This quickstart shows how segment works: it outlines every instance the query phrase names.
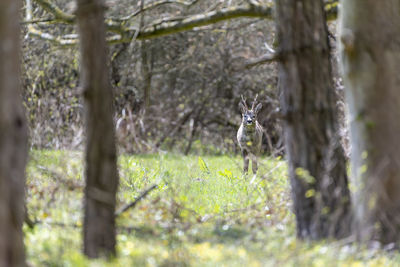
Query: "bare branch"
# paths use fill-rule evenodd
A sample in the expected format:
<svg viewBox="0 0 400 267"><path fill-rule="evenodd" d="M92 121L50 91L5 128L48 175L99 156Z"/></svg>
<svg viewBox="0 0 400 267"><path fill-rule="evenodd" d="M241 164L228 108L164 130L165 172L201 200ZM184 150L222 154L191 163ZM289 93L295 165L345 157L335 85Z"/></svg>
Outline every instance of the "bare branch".
<svg viewBox="0 0 400 267"><path fill-rule="evenodd" d="M29 20L25 20L19 23L22 25L27 24L32 24L47 23L47 22L49 23L53 23L54 21L54 19L52 18L49 18L45 19L41 19Z"/></svg>
<svg viewBox="0 0 400 267"><path fill-rule="evenodd" d="M75 16L67 13L63 11L54 4L47 0L33 0L45 10L49 13L54 15L56 22L60 22L68 24L72 24L75 20ZM140 13L166 4L177 4L185 6L190 6L196 3L198 0L187 1L181 0L158 0L160 1L155 1L134 12L128 16L121 18L114 18L110 20L114 22L113 24L116 22L126 21L136 16ZM338 6L339 5L337 0L332 0L325 3L325 11L327 15L327 20L334 20L337 18ZM248 0L249 5L248 5L247 9L268 9L268 19L272 18L270 10L272 6L266 5L262 5L253 0ZM257 14L253 13L246 16L257 17L265 17L265 14ZM237 9L234 7L232 8L226 8L229 9ZM247 15L242 15L242 17Z"/></svg>
<svg viewBox="0 0 400 267"><path fill-rule="evenodd" d="M67 35L61 36L59 37L49 33L43 32L38 29L34 28L31 24L28 27L28 34L37 37L41 39L62 47L67 47L76 46L78 43L78 39L77 35ZM109 44L128 43L130 42L131 38L127 38L120 35L115 35L113 36L107 37L107 41Z"/></svg>
<svg viewBox="0 0 400 267"><path fill-rule="evenodd" d="M170 4L174 4L186 6L188 7L191 6L197 2L198 0L189 1L179 0L158 0L160 1L155 1L148 4L144 6L138 10L129 15L125 17L119 18L115 18L112 20L119 21L125 21L129 20L133 18L139 14L145 11L147 11L158 7L163 5Z"/></svg>
<svg viewBox="0 0 400 267"><path fill-rule="evenodd" d="M248 6L242 6L226 8L222 9L218 11L213 11L201 14L190 16L181 20L174 21L170 22L166 22L159 24L155 24L144 27L143 31L138 34L137 39L147 39L180 32L215 23L226 20L242 17L252 17L259 18L272 19L272 6Z"/></svg>
<svg viewBox="0 0 400 267"><path fill-rule="evenodd" d="M69 24L71 25L75 23L76 16L72 14L69 14L63 11L58 7L54 4L47 0L32 0L42 7L45 11L53 15L54 16L53 20L49 20L48 22L53 23L60 23ZM121 23L110 20L106 20L106 24L107 30L123 35L124 33L128 31ZM27 22L23 23L27 25ZM28 18L27 21L29 21ZM60 39L62 38L57 38Z"/></svg>
<svg viewBox="0 0 400 267"><path fill-rule="evenodd" d="M265 41L264 45L267 50L271 53L274 54L276 51L266 42Z"/></svg>
<svg viewBox="0 0 400 267"><path fill-rule="evenodd" d="M28 26L29 35L31 35L39 38L43 40L48 41L52 43L57 45L66 47L67 46L73 46L77 45L78 41L78 39L68 39L57 37L51 34L43 32L35 28L31 25Z"/></svg>
<svg viewBox="0 0 400 267"><path fill-rule="evenodd" d="M39 30L32 25L35 23L29 23L27 27L28 29L28 34L38 37L41 39L46 40L61 46L67 46L76 45L77 43L77 37L72 39L70 38L64 38L56 37L48 33L45 33ZM26 0L26 9L25 18L26 22L32 21L32 5L31 0ZM52 4L50 3L44 3L45 6L50 6L51 8ZM44 0L39 0L37 1L42 1L47 2ZM33 0L36 1L38 0Z"/></svg>
<svg viewBox="0 0 400 267"><path fill-rule="evenodd" d="M165 20L159 21L147 26L144 26L142 30L131 28L128 29L116 23L108 22L108 29L118 34L108 39L108 43L119 43L130 42L136 35L136 39L140 40L153 38L184 31L230 19L242 17L254 17L272 19L272 8L269 6L239 6L237 7L225 8L218 11L213 11L195 15L184 18L173 18L173 20ZM61 46L69 46L77 44L77 40L66 39L59 37L28 27L30 31L32 30L31 34L45 40L52 42ZM46 0L33 0L36 1L48 1Z"/></svg>
<svg viewBox="0 0 400 267"><path fill-rule="evenodd" d="M141 193L139 197L138 197L132 202L128 204L123 207L117 212L116 212L115 216L117 217L121 215L123 213L129 209L134 208L138 203L140 201L144 198L152 191L158 187L158 186L159 185L155 184L153 185Z"/></svg>
<svg viewBox="0 0 400 267"><path fill-rule="evenodd" d="M260 3L255 0L246 0L246 2L247 2L251 5L255 6L260 5L258 4Z"/></svg>
<svg viewBox="0 0 400 267"><path fill-rule="evenodd" d="M272 62L279 60L279 54L277 53L271 54L273 53L269 53L264 55L259 58L249 60L244 64L244 68L248 69L253 67L267 63Z"/></svg>
<svg viewBox="0 0 400 267"><path fill-rule="evenodd" d="M32 7L31 0L26 0L26 11L25 16L26 20L31 20L32 18Z"/></svg>
<svg viewBox="0 0 400 267"><path fill-rule="evenodd" d="M121 21L127 20L127 17L121 19L107 20L106 24L109 31L116 33L116 35L108 38L108 42L112 44L117 43L123 43L130 42L135 39L141 40L153 38L190 30L195 30L200 27L216 23L227 20L244 17L268 19L272 19L272 5L260 5L252 0L250 5L246 5L226 8L216 11L212 11L193 15L186 17L173 17L168 19L164 19L139 29L135 28L126 28ZM56 18L51 22L71 24L75 23L75 16L64 12L48 0L33 0ZM76 39L66 39L62 37L58 37L40 31L27 26L31 34L45 40L52 42L61 46L69 46L78 44ZM331 20L336 18L338 5L337 1L330 1L325 4L325 9L327 14L327 18ZM179 3L183 5L189 5L194 4L197 0L190 1L178 0L160 0L152 3L147 6L148 9L153 7L169 3ZM268 54L257 60L246 63L246 68L267 62L277 60L276 54ZM27 19L26 23L33 22L32 19ZM145 5L142 10L146 9Z"/></svg>
<svg viewBox="0 0 400 267"><path fill-rule="evenodd" d="M55 19L53 20L69 24L73 24L75 20L75 16L71 14L69 14L63 11L54 4L47 0L32 0L35 2L39 5L50 14L54 15Z"/></svg>

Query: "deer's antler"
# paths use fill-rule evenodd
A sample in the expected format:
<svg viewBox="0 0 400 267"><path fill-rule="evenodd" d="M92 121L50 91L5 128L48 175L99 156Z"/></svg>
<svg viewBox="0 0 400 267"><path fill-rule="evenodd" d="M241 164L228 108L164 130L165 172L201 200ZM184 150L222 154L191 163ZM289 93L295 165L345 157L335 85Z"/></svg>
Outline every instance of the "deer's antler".
<svg viewBox="0 0 400 267"><path fill-rule="evenodd" d="M247 105L246 100L243 96L242 94L241 97L241 102L246 109L248 110L248 106Z"/></svg>
<svg viewBox="0 0 400 267"><path fill-rule="evenodd" d="M252 109L253 111L257 103L258 94L256 94L255 98L252 104Z"/></svg>

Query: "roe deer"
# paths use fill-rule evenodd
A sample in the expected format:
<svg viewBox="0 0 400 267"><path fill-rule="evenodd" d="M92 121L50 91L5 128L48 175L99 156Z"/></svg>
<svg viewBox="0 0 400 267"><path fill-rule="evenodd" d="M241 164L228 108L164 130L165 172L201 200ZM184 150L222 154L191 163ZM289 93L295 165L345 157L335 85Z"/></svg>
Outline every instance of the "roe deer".
<svg viewBox="0 0 400 267"><path fill-rule="evenodd" d="M239 105L242 115L242 122L239 129L237 133L237 139L242 152L242 154L244 161L244 173L248 172L249 159L250 155L252 159L252 168L253 174L257 174L257 157L260 153L262 140L263 130L262 126L258 123L257 118L258 113L262 107L261 103L257 104L257 94L254 101L250 110L249 110L245 100L242 95Z"/></svg>

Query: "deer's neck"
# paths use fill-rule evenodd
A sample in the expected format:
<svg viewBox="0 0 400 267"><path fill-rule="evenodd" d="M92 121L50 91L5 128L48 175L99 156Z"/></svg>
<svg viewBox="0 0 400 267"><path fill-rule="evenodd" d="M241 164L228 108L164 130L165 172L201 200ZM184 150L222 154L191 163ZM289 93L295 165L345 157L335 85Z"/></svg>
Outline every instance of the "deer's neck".
<svg viewBox="0 0 400 267"><path fill-rule="evenodd" d="M252 133L250 132L255 132L256 128L256 123L252 125L242 125L245 127L243 127L245 131L245 132Z"/></svg>

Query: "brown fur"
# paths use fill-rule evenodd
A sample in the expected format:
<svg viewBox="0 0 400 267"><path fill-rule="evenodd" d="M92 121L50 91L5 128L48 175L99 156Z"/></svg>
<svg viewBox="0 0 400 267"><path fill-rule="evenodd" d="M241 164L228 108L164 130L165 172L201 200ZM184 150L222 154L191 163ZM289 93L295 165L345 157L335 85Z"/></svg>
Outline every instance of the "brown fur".
<svg viewBox="0 0 400 267"><path fill-rule="evenodd" d="M242 122L239 129L237 133L237 139L242 152L244 163L244 173L248 173L249 158L252 157L252 166L253 174L256 174L258 169L257 162L257 158L261 151L261 146L262 140L263 130L262 126L258 123L257 119L257 115L262 106L260 102L256 107L257 95L254 101L251 109L248 109L246 102L242 95L242 99L239 104L242 114Z"/></svg>

